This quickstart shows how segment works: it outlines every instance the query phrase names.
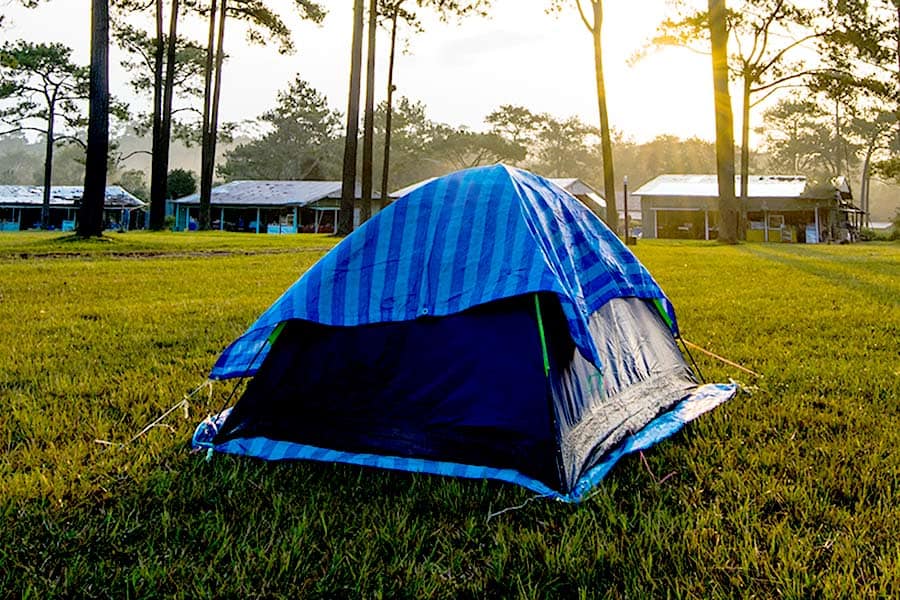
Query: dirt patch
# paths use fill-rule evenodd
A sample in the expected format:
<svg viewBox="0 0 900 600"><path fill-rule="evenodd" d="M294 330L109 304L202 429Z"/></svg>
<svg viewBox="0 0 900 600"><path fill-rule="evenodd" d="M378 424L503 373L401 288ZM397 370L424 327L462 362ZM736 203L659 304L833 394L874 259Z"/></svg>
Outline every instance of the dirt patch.
<svg viewBox="0 0 900 600"><path fill-rule="evenodd" d="M274 249L245 250L241 249L233 249L182 251L149 250L96 252L37 252L33 253L25 252L12 253L4 256L0 253L0 260L37 260L109 258L126 260L131 259L150 259L167 257L176 258L209 258L214 257L288 254L319 253L330 251L332 247L314 247L310 248Z"/></svg>

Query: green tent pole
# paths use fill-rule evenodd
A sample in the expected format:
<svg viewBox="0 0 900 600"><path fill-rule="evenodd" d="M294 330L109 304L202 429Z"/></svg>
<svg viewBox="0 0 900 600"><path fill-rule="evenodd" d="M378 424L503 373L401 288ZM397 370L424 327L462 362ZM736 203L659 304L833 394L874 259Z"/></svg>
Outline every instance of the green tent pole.
<svg viewBox="0 0 900 600"><path fill-rule="evenodd" d="M541 342L542 355L545 374L545 376L549 378L550 365L549 364L549 356L547 348L545 331L544 329L540 305L538 293L534 295L537 321Z"/></svg>

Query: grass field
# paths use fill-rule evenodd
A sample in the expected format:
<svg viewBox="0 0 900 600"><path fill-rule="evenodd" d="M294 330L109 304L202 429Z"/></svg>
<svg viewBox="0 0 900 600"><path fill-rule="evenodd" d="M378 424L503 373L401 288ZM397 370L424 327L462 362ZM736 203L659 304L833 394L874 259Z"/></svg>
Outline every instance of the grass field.
<svg viewBox="0 0 900 600"><path fill-rule="evenodd" d="M507 484L449 479L322 464L274 464L218 455L210 463L188 449L195 423L220 407L231 388L224 383L192 399L187 420L181 410L131 444L119 447L203 381L218 353L335 242L327 236L260 236L233 234L121 234L101 243L37 234L0 234L0 595L7 597L473 597L822 597L897 597L900 593L900 245L817 246L741 245L641 241L635 250L673 300L686 338L763 374L759 380L697 355L707 380L743 382L750 390L650 451L622 461L589 501L577 507L539 499L489 520L489 513L524 503L532 493Z"/></svg>

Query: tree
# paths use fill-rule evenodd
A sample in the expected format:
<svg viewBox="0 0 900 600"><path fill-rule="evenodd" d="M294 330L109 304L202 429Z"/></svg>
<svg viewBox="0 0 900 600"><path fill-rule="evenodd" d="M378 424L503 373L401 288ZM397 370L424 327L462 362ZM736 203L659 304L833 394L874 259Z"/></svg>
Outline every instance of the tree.
<svg viewBox="0 0 900 600"><path fill-rule="evenodd" d="M156 0L155 13L156 37L151 37L144 31L125 22L117 23L114 32L115 40L130 56L121 64L133 74L130 86L139 93L152 93L153 105L152 112L144 117L152 132L151 169L150 229L162 229L164 225L166 193L166 174L168 170L170 144L173 133L185 135L190 129L189 125L173 120L176 113L193 109L190 105L177 108L173 106L175 96L185 101L202 96L203 90L199 83L203 71L205 50L197 44L178 36L177 29L180 7L179 0L172 0L169 12L169 28L167 36L163 34L164 13L162 0ZM123 0L119 0L122 9L140 10L142 6Z"/></svg>
<svg viewBox="0 0 900 600"><path fill-rule="evenodd" d="M201 139L202 143L199 220L199 229L209 229L211 192L218 132L218 115L222 78L222 68L225 56L224 49L224 36L226 19L230 17L245 22L249 25L247 35L249 42L263 44L272 41L278 44L280 53L288 53L294 50L291 32L280 16L269 8L263 0L210 0L208 12L209 30L205 70L205 81ZM326 16L322 5L312 0L291 0L302 18L318 23Z"/></svg>
<svg viewBox="0 0 900 600"><path fill-rule="evenodd" d="M144 201L149 200L149 190L147 186L147 181L145 173L138 169L130 169L119 173L115 180L115 184L121 187L136 197Z"/></svg>
<svg viewBox="0 0 900 600"><path fill-rule="evenodd" d="M838 175L838 167L834 159L834 144L833 133L828 114L814 97L799 96L783 99L763 113L765 126L758 131L764 134L765 145L768 150L770 168L780 173L796 175L813 172L827 172Z"/></svg>
<svg viewBox="0 0 900 600"><path fill-rule="evenodd" d="M750 169L750 152L751 110L769 97L773 93L792 82L819 73L818 69L808 69L801 57L804 44L828 34L828 19L815 17L822 11L803 8L787 0L745 0L735 9L726 11L726 25L732 45L737 50L729 56L729 67L733 76L741 82L741 153L740 202L743 207L747 200ZM650 45L656 47L671 45L681 46L700 52L709 52L709 14L707 8L694 7L682 1L676 3L678 15L661 23Z"/></svg>
<svg viewBox="0 0 900 600"><path fill-rule="evenodd" d="M78 234L82 237L101 237L103 230L103 209L105 200L109 147L109 124L110 104L109 81L109 0L92 0L91 24L92 22L88 137L87 142L84 191L79 213Z"/></svg>
<svg viewBox="0 0 900 600"><path fill-rule="evenodd" d="M169 172L167 179L167 198L176 199L190 195L196 192L197 186L197 182L195 174L191 171L179 168Z"/></svg>
<svg viewBox="0 0 900 600"><path fill-rule="evenodd" d="M30 185L40 180L42 169L41 149L39 144L30 142L23 132L17 132L0 137L0 181L12 185Z"/></svg>
<svg viewBox="0 0 900 600"><path fill-rule="evenodd" d="M883 108L900 113L900 4L895 0L827 0L836 26L822 41L820 51L828 57L828 62L837 77L849 77L849 82L864 91L868 96L881 104Z"/></svg>
<svg viewBox="0 0 900 600"><path fill-rule="evenodd" d="M378 14L385 20L390 22L391 38L387 82L387 90L385 110L385 132L384 139L381 184L381 196L383 200L387 198L389 189L393 110L393 94L396 89L394 82L394 72L398 27L398 22L402 20L408 24L415 33L424 31L418 15L412 7L413 3L420 8L429 7L436 9L444 21L451 16L461 18L470 14L485 15L491 0L418 0L414 2L406 0L378 0Z"/></svg>
<svg viewBox="0 0 900 600"><path fill-rule="evenodd" d="M720 222L718 240L730 244L736 244L738 235L738 208L735 193L734 146L733 123L730 94L728 87L728 55L727 48L728 36L726 24L726 9L725 0L709 0L709 24L712 53L712 65L715 105L717 174L719 194L719 208Z"/></svg>
<svg viewBox="0 0 900 600"><path fill-rule="evenodd" d="M615 179L613 161L613 152L607 108L602 48L603 0L585 0L590 9L590 19L581 0L551 0L551 9L560 10L571 1L575 4L582 22L591 34L593 43L596 85L597 89L597 102L600 126L601 149L604 184L604 192L607 199L607 224L615 231L618 227L618 219L615 198Z"/></svg>
<svg viewBox="0 0 900 600"><path fill-rule="evenodd" d="M221 0L221 10L217 13L217 0L210 0L208 41L204 77L205 84L202 115L200 192L199 205L199 227L202 231L210 228L210 211L212 180L215 157L216 131L218 104L217 93L212 90L219 89L220 75L224 53L222 49L227 0ZM216 34L216 18L219 18L219 27L218 44Z"/></svg>
<svg viewBox="0 0 900 600"><path fill-rule="evenodd" d="M525 153L523 148L509 142L497 134L473 132L465 128L456 128L444 125L435 125L432 135L431 148L432 155L440 158L444 162L448 163L453 170L458 170L502 162L515 162L524 159Z"/></svg>
<svg viewBox="0 0 900 600"><path fill-rule="evenodd" d="M363 24L363 0L355 0L354 5L351 50L351 63L349 73L350 80L348 98L348 105L342 171L342 188L340 206L340 215L336 235L349 235L353 229L353 216L356 193L356 169L358 137L359 103L361 76Z"/></svg>
<svg viewBox="0 0 900 600"><path fill-rule="evenodd" d="M366 88L364 112L363 152L362 163L362 190L361 223L366 221L371 217L372 202L374 127L374 100L376 33L378 16L377 11L377 0L369 0L368 42L367 49Z"/></svg>
<svg viewBox="0 0 900 600"><path fill-rule="evenodd" d="M889 181L896 178L890 176L891 164L900 164L900 134L897 130L897 117L892 111L878 110L877 109L863 116L856 117L853 121L853 128L863 141L864 158L860 176L859 199L861 209L865 212L865 217L867 224L870 214L870 200L871 178L875 177ZM879 154L895 157L881 160L874 159Z"/></svg>
<svg viewBox="0 0 900 600"><path fill-rule="evenodd" d="M388 191L414 183L428 177L446 174L449 169L435 150L434 136L438 126L427 118L425 105L420 102L414 102L405 97L401 96L394 104L392 109L388 109L386 102L382 103L376 111L376 139L385 140L390 133L389 170L392 188L388 188L384 180L380 181L380 189ZM389 132L385 127L390 115L392 124ZM387 151L385 142L377 145Z"/></svg>
<svg viewBox="0 0 900 600"><path fill-rule="evenodd" d="M542 114L540 118L540 125L537 135L534 168L546 176L559 178L564 177L577 177L591 180L590 173L592 172L591 163L596 161L597 154L592 151L590 139L598 136L597 129L586 124L576 117L570 117L564 120L559 120L548 114Z"/></svg>
<svg viewBox="0 0 900 600"><path fill-rule="evenodd" d="M341 170L339 152L341 115L328 107L326 98L298 76L287 89L278 93L277 106L259 117L269 130L262 138L240 145L225 155L225 163L218 168L218 173L227 180L244 179L279 180L326 179L336 178Z"/></svg>
<svg viewBox="0 0 900 600"><path fill-rule="evenodd" d="M415 19L408 12L403 10L402 6L405 0L382 0L379 5L379 14L388 16L391 31L387 81L387 90L384 108L385 117L381 183L380 196L383 204L387 201L389 190L391 144L393 113L393 95L396 88L394 84L394 76L398 23L401 17L408 21Z"/></svg>
<svg viewBox="0 0 900 600"><path fill-rule="evenodd" d="M491 131L503 137L509 141L526 149L535 144L536 137L541 128L542 116L534 114L528 109L522 106L510 105L501 105L498 109L485 116L485 122L491 127Z"/></svg>
<svg viewBox="0 0 900 600"><path fill-rule="evenodd" d="M857 106L860 112L869 115L862 120L862 135L865 154L861 175L860 194L863 209L869 213L870 176L874 174L879 176L882 171L877 165L897 157L900 152L900 88L900 4L895 0L827 0L835 22L833 32L820 42L820 52L825 56L830 69L819 79L822 86L827 85L829 77L838 89L852 88L858 93Z"/></svg>
<svg viewBox="0 0 900 600"><path fill-rule="evenodd" d="M38 5L45 0L16 0L18 4L19 4L27 8L34 8ZM5 19L5 15L0 14L0 29L2 29Z"/></svg>
<svg viewBox="0 0 900 600"><path fill-rule="evenodd" d="M71 59L71 49L59 43L41 44L20 41L15 43L6 43L0 50L0 122L7 127L5 133L32 131L42 134L45 143L43 180L44 188L41 222L42 229L48 226L54 145L60 140L65 139L71 140L75 131L84 125L82 103L88 96L88 70L73 63Z"/></svg>

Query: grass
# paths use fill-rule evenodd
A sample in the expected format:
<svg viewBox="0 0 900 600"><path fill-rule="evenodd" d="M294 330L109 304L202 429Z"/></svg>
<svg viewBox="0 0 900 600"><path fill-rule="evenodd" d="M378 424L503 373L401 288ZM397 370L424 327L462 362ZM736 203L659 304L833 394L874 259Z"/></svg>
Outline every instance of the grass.
<svg viewBox="0 0 900 600"><path fill-rule="evenodd" d="M130 445L109 447L94 441L125 442L204 380L217 354L335 241L327 236L272 236L127 233L105 242L78 242L48 234L0 234L0 542L0 595L11 597L500 597L896 597L900 587L900 244L807 247L758 244L723 247L711 244L641 241L635 250L673 300L686 338L764 375L757 381L703 356L696 356L708 380L739 379L752 389L647 453L621 462L589 501L576 507L538 499L488 521L488 513L524 503L532 494L515 486L311 463L272 464L221 455L208 462L187 447L195 423L220 407L231 387L217 383L213 395L192 397L189 418L177 413Z"/></svg>

